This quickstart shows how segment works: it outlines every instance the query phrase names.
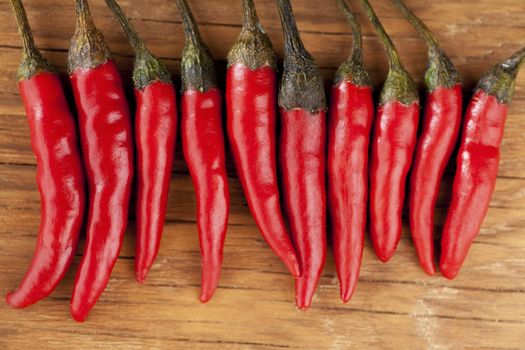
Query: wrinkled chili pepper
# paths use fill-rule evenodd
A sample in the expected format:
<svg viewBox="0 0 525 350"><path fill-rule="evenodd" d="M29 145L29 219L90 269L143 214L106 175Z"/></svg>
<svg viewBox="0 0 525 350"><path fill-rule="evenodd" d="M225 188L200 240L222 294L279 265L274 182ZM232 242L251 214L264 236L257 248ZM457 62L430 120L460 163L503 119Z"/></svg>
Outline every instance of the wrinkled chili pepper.
<svg viewBox="0 0 525 350"><path fill-rule="evenodd" d="M328 174L328 200L331 223L334 258L340 284L340 295L343 302L349 301L357 284L362 257L366 224L368 188L368 158L369 142L374 110L370 78L363 63L361 27L344 0L337 0L338 4L353 32L353 44L351 56L337 69L331 95L328 123Z"/></svg>
<svg viewBox="0 0 525 350"><path fill-rule="evenodd" d="M96 29L86 0L76 0L77 21L76 29L69 52L68 62L71 81L78 113L80 136L88 182L89 200L86 247L76 275L70 309L75 320L84 321L106 286L120 250L127 223L129 200L133 174L133 155L132 134L129 109L119 73L100 32Z"/></svg>
<svg viewBox="0 0 525 350"><path fill-rule="evenodd" d="M523 48L487 72L480 80L466 112L457 160L456 172L453 184L451 201L444 226L441 245L440 269L445 278L452 279L456 277L468 253L469 248L479 232L483 220L488 210L489 203L494 189L498 170L500 155L500 146L503 135L505 121L514 92L515 80L520 68L525 61L525 48Z"/></svg>
<svg viewBox="0 0 525 350"><path fill-rule="evenodd" d="M419 99L416 85L402 64L399 57L397 50L376 15L368 0L360 0L367 14L379 36L387 53L389 65L389 72L381 93L380 102L374 124L371 142L370 177L370 231L375 252L381 261L386 262L393 256L400 240L402 227L401 217L404 198L406 178L412 161L413 151L415 146L419 112Z"/></svg>
<svg viewBox="0 0 525 350"><path fill-rule="evenodd" d="M325 147L326 139L326 100L322 77L319 69L301 41L289 0L277 0L284 37L284 67L278 100L281 117L281 126L279 152L285 207L289 220L291 233L299 256L301 275L296 281L296 306L301 309L307 309L310 305L325 263L326 243Z"/></svg>
<svg viewBox="0 0 525 350"><path fill-rule="evenodd" d="M225 162L225 144L222 126L221 93L217 85L214 65L208 49L201 38L195 21L185 0L177 0L176 4L182 18L186 41L182 56L181 72L182 80L182 101L181 124L183 151L195 189L197 200L197 216L202 264L202 280L200 300L205 303L212 297L219 280L229 213L229 193Z"/></svg>
<svg viewBox="0 0 525 350"><path fill-rule="evenodd" d="M270 40L259 23L253 0L243 0L243 28L237 41L232 48L228 56L228 66L226 84L226 98L228 134L235 163L251 212L263 236L276 254L280 257L291 272L298 277L300 273L299 264L282 215L279 199L279 193L277 176L276 137L277 78L276 73L276 61Z"/></svg>
<svg viewBox="0 0 525 350"><path fill-rule="evenodd" d="M137 192L136 217L137 223L137 234L135 264L136 281L143 282L157 255L159 249L167 206L169 186L174 155L177 123L176 100L176 92L171 80L170 74L165 66L149 52L127 19L121 8L115 0L105 0L112 10L126 33L135 52L135 58L133 78L136 101L135 129Z"/></svg>
<svg viewBox="0 0 525 350"><path fill-rule="evenodd" d="M83 218L85 202L84 177L74 119L68 106L60 79L54 68L41 54L35 45L22 2L18 0L10 0L17 19L23 45L23 58L18 70L19 89L26 111L32 147L37 163L37 182L42 203L40 224L37 243L31 263L23 279L17 288L7 294L6 301L13 307L22 308L33 304L49 295L65 275L75 254Z"/></svg>
<svg viewBox="0 0 525 350"><path fill-rule="evenodd" d="M462 91L460 78L456 69L451 61L439 45L437 38L426 26L401 0L391 0L414 27L425 41L428 47L429 63L425 78L425 83L428 90L421 133L417 141L409 183L409 216L410 228L417 254L421 265L426 272L431 275L435 275L433 234L434 226L434 210L439 192L440 182L457 140L461 123L462 103Z"/></svg>

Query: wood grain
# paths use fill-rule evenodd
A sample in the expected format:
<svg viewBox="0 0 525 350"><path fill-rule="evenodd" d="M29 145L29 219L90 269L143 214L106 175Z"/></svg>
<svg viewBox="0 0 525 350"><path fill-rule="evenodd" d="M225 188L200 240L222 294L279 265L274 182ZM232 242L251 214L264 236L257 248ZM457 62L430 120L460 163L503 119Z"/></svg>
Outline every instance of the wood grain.
<svg viewBox="0 0 525 350"><path fill-rule="evenodd" d="M199 254L193 189L178 146L172 179L166 227L159 256L145 285L136 284L133 277L134 237L134 218L132 214L123 248L108 287L85 324L77 324L69 317L68 304L79 254L65 279L49 298L26 310L14 310L0 302L0 349L140 349L144 348L211 349L264 349L295 348L320 349L525 349L525 87L525 74L521 72L517 81L515 98L508 117L497 184L487 217L460 276L452 282L439 277L427 277L419 267L406 226L397 254L389 264L381 264L373 253L367 236L361 277L355 296L346 306L340 302L331 250L312 309L304 313L293 307L293 281L262 239L250 215L230 158L228 167L231 190L232 206L221 284L214 298L207 306L197 302L200 283ZM39 197L35 181L35 160L30 148L28 128L16 84L16 71L20 58L20 42L9 3L3 0L0 4L0 293L4 294L16 285L27 267L34 247L39 219ZM524 44L523 0L434 1L406 0L407 4L434 30L464 78L466 96L485 70ZM336 68L348 55L352 37L333 0L294 0L293 5L305 44L319 64L328 85ZM121 0L121 4L151 50L165 62L177 80L183 39L179 17L172 1L164 0L135 1ZM74 2L63 0L24 0L37 43L45 55L63 72L66 86L65 65L69 40L74 30ZM219 70L224 72L226 56L240 29L240 2L236 0L190 0L203 35L216 59ZM416 33L387 0L374 0L373 4L400 51L403 61L420 85L426 64L426 50ZM133 59L123 33L102 0L90 0L96 23L103 32L128 85ZM355 0L351 4L363 24L366 62L376 88L380 89L387 67L382 47ZM277 12L272 0L257 0L259 14L280 56L282 52L282 40ZM436 211L438 231L443 223L454 167L451 163L446 174Z"/></svg>

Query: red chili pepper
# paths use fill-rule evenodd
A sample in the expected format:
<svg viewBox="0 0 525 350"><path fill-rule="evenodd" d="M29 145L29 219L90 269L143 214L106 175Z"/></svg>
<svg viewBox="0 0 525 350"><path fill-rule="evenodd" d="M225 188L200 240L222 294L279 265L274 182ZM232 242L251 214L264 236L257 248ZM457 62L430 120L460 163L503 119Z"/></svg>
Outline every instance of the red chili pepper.
<svg viewBox="0 0 525 350"><path fill-rule="evenodd" d="M119 73L101 34L95 27L86 0L76 0L77 25L69 55L69 69L79 120L80 137L88 181L89 197L89 205L86 247L76 275L70 310L75 320L82 321L86 319L90 311L107 285L112 270L120 251L127 223L129 201L133 172L133 155L132 134L129 109Z"/></svg>
<svg viewBox="0 0 525 350"><path fill-rule="evenodd" d="M22 308L35 303L49 295L65 275L75 254L83 218L85 202L84 176L74 120L66 100L61 82L55 70L36 48L21 0L10 0L16 16L23 44L23 60L18 70L19 90L25 106L30 132L32 148L37 160L37 181L42 203L40 225L37 243L31 263L23 279L17 288L7 294L6 301L13 307Z"/></svg>
<svg viewBox="0 0 525 350"><path fill-rule="evenodd" d="M479 232L483 220L488 210L489 203L494 189L499 165L500 149L508 108L513 96L516 77L525 60L525 48L523 48L487 72L480 80L466 112L457 160L457 165L452 192L451 202L446 219L442 235L440 267L442 273L448 280L456 277L468 253L469 248Z"/></svg>
<svg viewBox="0 0 525 350"><path fill-rule="evenodd" d="M222 126L221 93L217 86L214 65L208 49L201 38L195 21L185 0L177 0L176 3L182 19L185 33L186 41L182 57L181 73L182 79L182 99L181 124L183 151L195 189L197 200L197 216L202 262L202 282L200 300L204 303L211 299L218 284L223 256L223 247L226 234L229 212L229 193L225 162L225 155L224 136Z"/></svg>
<svg viewBox="0 0 525 350"><path fill-rule="evenodd" d="M275 56L269 38L260 25L255 9L253 0L243 0L243 28L239 37L228 55L228 66L226 84L226 98L228 134L235 163L250 209L262 234L272 249L283 261L295 277L300 275L299 265L283 219L279 198L276 158L276 118L277 82Z"/></svg>
<svg viewBox="0 0 525 350"><path fill-rule="evenodd" d="M434 226L434 210L439 192L440 183L445 169L457 141L461 122L462 104L462 89L459 75L453 64L441 48L437 39L421 20L400 0L392 0L393 2L424 39L428 47L429 53L429 66L425 78L426 86L428 91L421 134L417 142L414 156L409 185L409 218L411 232L418 257L421 265L426 272L431 275L435 275L433 234Z"/></svg>
<svg viewBox="0 0 525 350"><path fill-rule="evenodd" d="M328 124L328 189L329 209L331 216L332 237L335 263L340 283L340 295L343 302L349 301L355 289L358 280L364 244L364 237L366 225L368 186L368 159L369 141L374 112L371 83L363 62L361 27L344 0L337 1L353 31L353 46L351 56L337 70L331 96Z"/></svg>
<svg viewBox="0 0 525 350"><path fill-rule="evenodd" d="M284 36L284 69L279 94L279 104L281 116L281 127L279 151L285 206L290 224L290 229L299 257L302 276L296 280L296 306L301 309L307 309L310 305L325 263L326 245L325 145L326 131L326 100L322 77L318 67L311 56L306 50L300 38L289 0L277 0Z"/></svg>
<svg viewBox="0 0 525 350"><path fill-rule="evenodd" d="M388 261L393 255L400 240L402 226L401 217L403 205L406 179L412 160L416 139L419 111L419 99L416 85L400 61L397 50L376 15L368 0L361 0L366 12L377 32L387 52L390 69L381 93L380 104L377 111L372 139L370 170L370 229L372 240L377 256L384 262Z"/></svg>
<svg viewBox="0 0 525 350"><path fill-rule="evenodd" d="M137 156L137 206L136 210L137 230L137 238L135 264L135 272L137 281L143 283L158 253L166 213L171 173L174 155L177 123L176 100L176 92L171 80L170 74L165 66L149 52L127 19L121 8L115 0L106 0L106 4L110 7L126 33L135 52L135 66L133 74L134 89L137 102L135 120L135 140Z"/></svg>

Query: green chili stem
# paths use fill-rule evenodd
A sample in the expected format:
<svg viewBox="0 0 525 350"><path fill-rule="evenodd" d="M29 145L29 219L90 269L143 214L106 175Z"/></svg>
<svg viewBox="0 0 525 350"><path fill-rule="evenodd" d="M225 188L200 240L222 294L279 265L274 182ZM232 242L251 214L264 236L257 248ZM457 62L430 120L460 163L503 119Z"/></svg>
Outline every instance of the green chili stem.
<svg viewBox="0 0 525 350"><path fill-rule="evenodd" d="M280 14L281 21L284 35L285 45L285 52L289 54L297 54L301 56L307 55L309 56L300 37L299 33L292 10L290 0L277 0L278 9Z"/></svg>
<svg viewBox="0 0 525 350"><path fill-rule="evenodd" d="M197 47L201 43L201 39L199 31L195 20L188 5L186 0L176 0L176 4L182 19L185 36L186 40L192 43Z"/></svg>
<svg viewBox="0 0 525 350"><path fill-rule="evenodd" d="M253 0L242 0L243 16L243 28L251 31L256 30L259 26L259 21L257 16L255 7L254 2Z"/></svg>
<svg viewBox="0 0 525 350"><path fill-rule="evenodd" d="M502 63L501 66L511 74L511 76L516 77L521 67L525 62L525 47L524 47L516 52Z"/></svg>
<svg viewBox="0 0 525 350"><path fill-rule="evenodd" d="M35 44L30 27L28 22L26 13L21 0L11 0L11 4L15 14L17 20L18 30L22 38L23 52L24 57L28 57L26 58L41 56Z"/></svg>
<svg viewBox="0 0 525 350"><path fill-rule="evenodd" d="M363 59L363 55L362 36L361 27L355 15L350 10L345 0L336 0L340 8L344 15L346 20L352 29L353 41L352 52L352 56L353 60L356 60L362 63Z"/></svg>
<svg viewBox="0 0 525 350"><path fill-rule="evenodd" d="M400 61L399 55L396 48L394 44L388 35L368 0L360 0L364 8L366 13L375 29L387 53L390 69L394 69L403 68L403 67Z"/></svg>
<svg viewBox="0 0 525 350"><path fill-rule="evenodd" d="M127 36L136 53L137 54L141 52L145 49L144 45L142 41L139 37L137 33L129 21L126 17L123 11L119 5L115 0L104 0L108 6L112 11L118 20Z"/></svg>
<svg viewBox="0 0 525 350"><path fill-rule="evenodd" d="M438 51L440 50L439 45L439 41L432 31L427 27L425 23L412 12L412 10L407 7L402 0L391 0L394 4L423 38L427 44L429 48Z"/></svg>
<svg viewBox="0 0 525 350"><path fill-rule="evenodd" d="M87 0L76 0L76 4L77 24L76 29L86 31L96 31L96 29L90 10Z"/></svg>

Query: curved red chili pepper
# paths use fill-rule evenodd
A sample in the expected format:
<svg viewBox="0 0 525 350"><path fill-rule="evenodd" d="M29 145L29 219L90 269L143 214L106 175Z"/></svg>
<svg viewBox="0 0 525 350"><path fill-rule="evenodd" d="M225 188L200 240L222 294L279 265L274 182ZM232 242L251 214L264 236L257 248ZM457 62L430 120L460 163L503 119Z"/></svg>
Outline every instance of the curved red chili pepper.
<svg viewBox="0 0 525 350"><path fill-rule="evenodd" d="M19 81L18 86L26 111L30 132L32 148L37 160L37 181L42 203L40 224L37 243L31 263L23 279L17 288L6 295L6 301L13 307L22 308L33 304L49 295L65 275L75 254L83 218L85 202L84 177L74 120L66 100L59 77L48 61L43 57L35 46L23 6L20 0L11 0L23 41L23 60L18 72Z"/></svg>
<svg viewBox="0 0 525 350"><path fill-rule="evenodd" d="M370 229L372 240L377 256L384 262L388 261L394 254L400 239L402 226L401 217L403 205L406 179L412 160L413 151L415 146L419 112L419 98L415 84L410 76L401 63L396 49L367 0L361 0L366 12L377 32L387 52L390 68L387 79L382 91L380 104L377 111L371 143L370 170Z"/></svg>
<svg viewBox="0 0 525 350"><path fill-rule="evenodd" d="M427 96L422 128L416 147L409 185L409 218L412 236L421 266L430 275L435 275L433 234L434 228L434 209L438 196L441 179L456 143L461 122L462 104L462 86L458 84L450 88L441 85L429 92Z"/></svg>
<svg viewBox="0 0 525 350"><path fill-rule="evenodd" d="M300 268L284 222L279 201L279 194L277 174L276 139L276 116L277 82L274 53L269 38L262 30L255 11L253 0L243 0L244 18L244 25L238 40L228 55L229 66L227 71L226 88L227 127L232 153L240 180L243 187L250 210L263 236L273 250L283 261L294 276L300 276Z"/></svg>
<svg viewBox="0 0 525 350"><path fill-rule="evenodd" d="M425 271L431 275L435 274L433 233L434 229L434 210L439 192L440 182L457 140L461 123L462 103L462 90L459 76L453 64L440 47L437 39L421 20L400 0L392 0L393 2L424 39L428 47L429 53L429 66L425 78L426 85L428 90L422 128L415 150L409 185L409 217L411 233L420 263Z"/></svg>
<svg viewBox="0 0 525 350"><path fill-rule="evenodd" d="M456 277L468 253L469 248L479 232L483 220L488 210L489 203L494 189L499 165L500 149L508 107L512 100L516 76L521 66L525 61L525 47L485 74L479 83L466 112L457 160L457 168L454 180L450 207L449 207L442 235L440 266L442 274L450 280Z"/></svg>
<svg viewBox="0 0 525 350"><path fill-rule="evenodd" d="M298 252L301 268L301 277L296 280L296 306L301 309L309 308L325 263L326 249L326 204L325 183L326 101L322 77L316 64L304 47L299 35L289 0L277 0L285 40L283 76L279 94L281 125L279 152L285 207L289 220L291 233Z"/></svg>
<svg viewBox="0 0 525 350"><path fill-rule="evenodd" d="M181 72L182 78L182 94L181 127L183 151L194 186L197 198L197 216L202 262L202 282L200 300L204 303L211 299L218 284L223 256L223 247L226 234L229 212L229 193L225 162L225 154L224 137L222 125L221 95L215 80L215 72L212 59L207 48L200 37L197 26L185 0L177 0L177 6L182 17L186 39L182 60Z"/></svg>
<svg viewBox="0 0 525 350"><path fill-rule="evenodd" d="M69 54L69 63L70 77L78 112L80 136L88 182L89 196L89 205L86 247L76 275L70 309L75 320L82 321L86 319L90 311L107 285L112 270L120 251L127 223L129 201L133 172L133 157L132 134L129 110L119 73L100 32L95 27L86 0L77 0L77 27Z"/></svg>
<svg viewBox="0 0 525 350"><path fill-rule="evenodd" d="M354 40L351 57L339 67L332 88L328 124L328 198L331 223L334 258L340 284L340 295L343 302L349 301L355 289L358 280L362 257L366 224L368 189L368 158L370 131L372 126L374 109L370 80L363 63L361 28L354 15L343 0L337 0L338 4L352 28Z"/></svg>
<svg viewBox="0 0 525 350"><path fill-rule="evenodd" d="M147 50L116 1L112 0L106 0L107 5L111 8L126 33L135 52L135 66L133 74L136 102L135 129L135 140L137 156L137 203L136 207L137 235L135 266L136 280L143 283L158 253L166 213L171 173L174 155L177 123L176 100L176 93L167 68Z"/></svg>

